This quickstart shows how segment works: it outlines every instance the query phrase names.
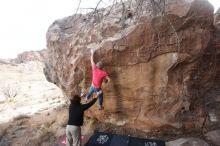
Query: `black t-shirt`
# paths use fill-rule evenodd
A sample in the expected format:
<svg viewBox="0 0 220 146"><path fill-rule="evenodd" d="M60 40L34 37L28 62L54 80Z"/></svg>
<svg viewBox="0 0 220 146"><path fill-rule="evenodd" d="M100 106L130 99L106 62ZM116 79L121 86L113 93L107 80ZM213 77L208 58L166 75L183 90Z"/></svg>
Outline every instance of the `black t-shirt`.
<svg viewBox="0 0 220 146"><path fill-rule="evenodd" d="M84 125L83 124L84 111L88 109L95 103L97 99L95 97L92 101L86 104L82 104L76 105L70 104L69 109L69 116L68 125L80 126Z"/></svg>

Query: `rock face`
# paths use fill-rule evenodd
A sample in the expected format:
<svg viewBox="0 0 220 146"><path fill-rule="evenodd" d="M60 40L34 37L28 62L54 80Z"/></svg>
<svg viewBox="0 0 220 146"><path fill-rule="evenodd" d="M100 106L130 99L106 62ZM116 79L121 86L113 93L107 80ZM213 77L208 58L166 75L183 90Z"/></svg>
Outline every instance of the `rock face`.
<svg viewBox="0 0 220 146"><path fill-rule="evenodd" d="M215 14L214 16L215 20L214 19L215 24L216 24L220 23L220 7Z"/></svg>
<svg viewBox="0 0 220 146"><path fill-rule="evenodd" d="M17 55L17 58L13 59L12 62L19 63L23 63L29 61L38 61L43 62L46 57L46 50L42 50L40 51L27 51Z"/></svg>
<svg viewBox="0 0 220 146"><path fill-rule="evenodd" d="M214 91L212 95L217 95L218 90L212 90L214 85L219 85L215 80L217 78L219 62L216 61L219 56L219 48L217 44L217 31L213 24L214 19L213 14L213 7L207 0L182 0L180 1L170 1L166 7L166 16L162 17L152 17L148 11L142 11L142 14L137 16L134 9L130 9L129 12L122 11L123 7L119 5L113 7L109 15L103 18L99 18L99 13L107 14L110 8L98 11L97 14L90 13L86 15L74 15L54 22L47 31L47 45L48 57L45 65L44 72L48 81L52 82L61 88L68 97L78 94L84 89L88 90L91 84L90 48L96 49L95 56L95 61L103 61L106 65L105 69L113 80L109 83L103 85L104 94L104 112L99 112L96 108L87 112L87 115L97 117L100 121L109 122L114 124L137 128L143 130L147 130L156 128L173 130L180 129L188 131L201 129L208 120L206 120L207 112L205 106L206 98L203 96L210 90Z"/></svg>
<svg viewBox="0 0 220 146"><path fill-rule="evenodd" d="M209 146L206 142L200 139L196 138L182 138L172 141L166 143L166 146Z"/></svg>
<svg viewBox="0 0 220 146"><path fill-rule="evenodd" d="M220 130L213 130L215 131L211 131L207 133L206 134L206 138L211 141L211 142L217 146L220 146Z"/></svg>

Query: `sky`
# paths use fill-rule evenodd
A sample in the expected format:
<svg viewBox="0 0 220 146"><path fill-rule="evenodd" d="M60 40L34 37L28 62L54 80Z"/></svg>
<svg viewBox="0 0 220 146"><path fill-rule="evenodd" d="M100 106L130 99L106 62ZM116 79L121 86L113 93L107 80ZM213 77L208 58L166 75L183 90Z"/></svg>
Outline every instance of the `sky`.
<svg viewBox="0 0 220 146"><path fill-rule="evenodd" d="M1 18L0 27L0 58L5 59L11 58L15 58L18 54L24 52L24 51L39 50L46 48L46 34L47 30L52 23L57 19L72 15L74 14L78 6L79 0L0 0L0 20ZM82 8L95 7L98 0L82 0L80 7ZM209 0L215 7L216 10L220 5L220 0ZM104 5L106 3L101 3Z"/></svg>

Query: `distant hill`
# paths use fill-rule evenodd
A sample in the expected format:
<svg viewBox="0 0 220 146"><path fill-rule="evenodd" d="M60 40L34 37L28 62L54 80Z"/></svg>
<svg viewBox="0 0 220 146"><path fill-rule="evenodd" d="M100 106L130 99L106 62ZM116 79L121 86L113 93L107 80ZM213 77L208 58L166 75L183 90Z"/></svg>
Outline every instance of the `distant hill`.
<svg viewBox="0 0 220 146"><path fill-rule="evenodd" d="M16 66L16 64L10 61L6 60L0 59L0 65L9 65Z"/></svg>
<svg viewBox="0 0 220 146"><path fill-rule="evenodd" d="M37 51L26 51L17 55L17 58L9 60L11 61L9 62L18 63L22 63L30 61L38 61L43 62L44 58L45 60L46 55L46 51L44 48L43 50Z"/></svg>

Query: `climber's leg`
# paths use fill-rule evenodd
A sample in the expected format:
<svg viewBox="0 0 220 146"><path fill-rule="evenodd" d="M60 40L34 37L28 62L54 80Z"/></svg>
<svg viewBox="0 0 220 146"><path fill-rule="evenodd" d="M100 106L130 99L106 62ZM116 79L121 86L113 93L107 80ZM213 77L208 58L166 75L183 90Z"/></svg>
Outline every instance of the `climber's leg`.
<svg viewBox="0 0 220 146"><path fill-rule="evenodd" d="M103 108L103 92L99 87L96 92L101 92L101 94L99 94L98 99L99 106L99 110L102 110Z"/></svg>
<svg viewBox="0 0 220 146"><path fill-rule="evenodd" d="M87 94L85 98L86 100L87 101L95 91L95 89L91 84L91 86L88 93Z"/></svg>

